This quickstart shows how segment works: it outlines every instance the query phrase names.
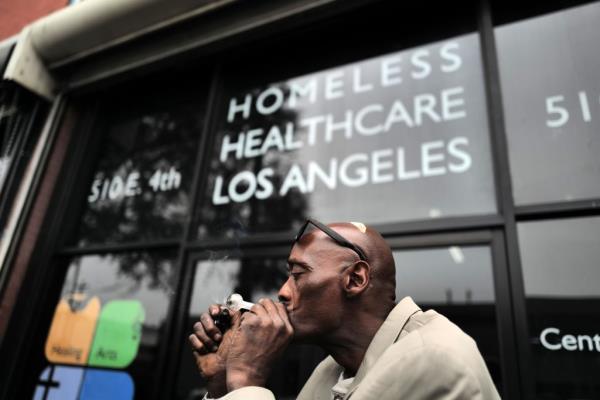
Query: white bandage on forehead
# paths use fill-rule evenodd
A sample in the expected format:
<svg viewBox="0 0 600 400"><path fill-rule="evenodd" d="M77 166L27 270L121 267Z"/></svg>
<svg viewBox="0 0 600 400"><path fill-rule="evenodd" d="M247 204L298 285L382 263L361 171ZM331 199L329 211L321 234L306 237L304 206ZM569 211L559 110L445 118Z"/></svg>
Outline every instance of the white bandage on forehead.
<svg viewBox="0 0 600 400"><path fill-rule="evenodd" d="M349 222L353 225L362 233L365 233L367 229L366 225L360 222Z"/></svg>

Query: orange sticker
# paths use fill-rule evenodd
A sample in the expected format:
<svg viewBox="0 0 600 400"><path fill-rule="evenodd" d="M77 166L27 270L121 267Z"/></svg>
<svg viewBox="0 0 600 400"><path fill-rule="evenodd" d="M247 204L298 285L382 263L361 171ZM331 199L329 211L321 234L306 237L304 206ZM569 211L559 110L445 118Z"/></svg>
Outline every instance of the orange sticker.
<svg viewBox="0 0 600 400"><path fill-rule="evenodd" d="M45 353L46 357L50 362L57 363L81 365L85 365L87 362L101 306L100 301L98 297L92 297L83 308L76 310L72 309L67 299L61 299L57 306L47 339L45 349Z"/></svg>

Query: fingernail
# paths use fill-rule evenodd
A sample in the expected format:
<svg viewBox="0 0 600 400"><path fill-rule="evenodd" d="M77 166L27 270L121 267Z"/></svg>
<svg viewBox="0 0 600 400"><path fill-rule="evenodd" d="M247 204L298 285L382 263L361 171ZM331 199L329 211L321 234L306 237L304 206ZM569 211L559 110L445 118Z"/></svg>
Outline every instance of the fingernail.
<svg viewBox="0 0 600 400"><path fill-rule="evenodd" d="M215 352L218 350L218 346L214 345L212 348L212 351Z"/></svg>
<svg viewBox="0 0 600 400"><path fill-rule="evenodd" d="M214 339L217 341L221 341L222 337L221 334L217 334L219 333L215 334Z"/></svg>

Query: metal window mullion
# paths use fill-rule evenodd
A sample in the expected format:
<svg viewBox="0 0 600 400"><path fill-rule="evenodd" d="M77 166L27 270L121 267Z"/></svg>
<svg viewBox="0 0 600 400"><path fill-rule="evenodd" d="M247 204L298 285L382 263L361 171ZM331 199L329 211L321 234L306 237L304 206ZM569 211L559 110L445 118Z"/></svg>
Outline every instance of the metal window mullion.
<svg viewBox="0 0 600 400"><path fill-rule="evenodd" d="M129 251L161 250L162 249L176 247L180 246L180 240L158 240L156 241L144 241L125 243L104 244L100 245L80 246L73 246L65 247L56 252L58 256L78 256L90 254L109 253L119 253Z"/></svg>
<svg viewBox="0 0 600 400"><path fill-rule="evenodd" d="M502 313L498 322L504 325L501 329L506 332L513 332L513 337L504 339L505 344L515 343L518 363L509 365L504 359L502 367L505 377L505 397L513 399L533 399L533 373L531 369L531 351L528 341L528 330L524 287L521 266L510 170L507 138L504 119L500 80L500 75L490 0L480 0L479 25L488 107L488 111L497 195L499 209L504 217L504 243L507 263L495 263L495 268L507 267L506 271L495 271L495 277L506 274L506 281L510 287L498 286L500 302L506 306L497 310ZM512 318L514 329L506 329L506 324L510 324ZM505 315L510 310L513 315ZM504 351L515 352L508 348Z"/></svg>
<svg viewBox="0 0 600 400"><path fill-rule="evenodd" d="M579 217L600 215L600 198L595 199L583 200L565 202L556 202L540 204L517 206L515 210L517 220L536 220L552 218Z"/></svg>
<svg viewBox="0 0 600 400"><path fill-rule="evenodd" d="M167 340L162 343L173 344L175 346L164 346L159 356L163 363L159 368L159 372L165 379L155 383L155 392L159 394L159 398L166 399L173 398L180 357L179 339L181 338L186 327L184 325L186 318L188 305L191 299L191 292L193 288L194 270L189 260L189 253L187 245L197 222L196 212L201 201L208 168L205 168L210 160L210 152L214 138L212 134L217 120L215 113L222 89L221 72L221 67L217 62L213 68L209 92L206 99L205 118L196 154L196 162L194 168L194 175L190 192L190 206L189 217L185 225L177 258L177 264L175 281L176 285L175 295L168 314L170 318L167 324L166 335Z"/></svg>

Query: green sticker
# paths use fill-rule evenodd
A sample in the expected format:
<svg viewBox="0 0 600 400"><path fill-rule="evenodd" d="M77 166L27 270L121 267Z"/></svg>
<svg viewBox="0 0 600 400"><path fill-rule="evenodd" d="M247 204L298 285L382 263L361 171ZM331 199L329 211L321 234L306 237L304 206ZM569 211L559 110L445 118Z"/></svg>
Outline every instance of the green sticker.
<svg viewBox="0 0 600 400"><path fill-rule="evenodd" d="M141 330L145 317L143 306L139 301L133 300L117 300L107 303L103 308L97 326L95 335L89 360L89 365L116 368L125 368L133 361L137 354L141 337Z"/></svg>

